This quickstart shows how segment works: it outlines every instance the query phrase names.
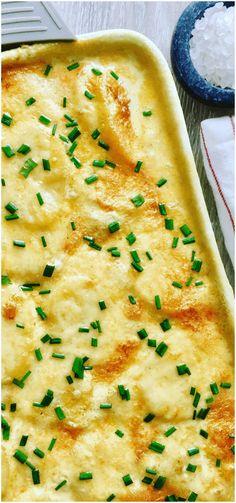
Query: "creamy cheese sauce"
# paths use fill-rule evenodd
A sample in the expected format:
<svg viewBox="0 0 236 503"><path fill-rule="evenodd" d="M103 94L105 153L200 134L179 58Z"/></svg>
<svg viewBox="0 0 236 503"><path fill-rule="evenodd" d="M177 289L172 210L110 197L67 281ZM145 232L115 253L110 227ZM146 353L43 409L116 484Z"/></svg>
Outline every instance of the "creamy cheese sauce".
<svg viewBox="0 0 236 503"><path fill-rule="evenodd" d="M200 212L193 201L185 178L188 162L179 144L161 68L158 73L144 50L138 50L133 43L100 45L94 41L69 44L55 44L38 49L22 49L24 57L11 60L11 52L3 67L3 93L2 112L12 116L10 127L2 123L3 146L10 145L16 154L9 158L3 152L3 257L2 274L12 282L3 286L3 356L2 360L4 417L10 427L10 438L3 441L3 501L103 501L115 494L114 501L163 501L168 495L202 501L233 501L233 440L233 391L219 386L222 382L232 383L232 352L229 335L230 323L210 259L207 239L202 230ZM68 155L72 142L65 143L59 136L67 137L72 130L63 114L67 114L76 122L80 132L73 155ZM12 457L18 448L40 472L40 484L33 484L31 468ZM72 368L75 358L88 357L83 379L77 378ZM195 410L210 408L205 419L193 418L195 392L202 394ZM19 172L29 157L38 164L26 178ZM49 388L54 394L53 401L46 407L34 407L33 402L41 402ZM16 205L19 219L8 221L4 216L12 214L4 208L10 201ZM185 237L179 228L186 224L194 243L184 244ZM141 272L131 265L134 249L139 253ZM122 399L117 387L121 384L130 391L130 400ZM42 343L45 334L62 339L60 344ZM109 160L116 166L93 167L93 160ZM166 446L161 454L148 447L154 441ZM42 276L47 264L56 265L51 277ZM22 388L13 383L14 378L21 379L30 369L31 373L23 382ZM24 142L32 150L25 155L16 152ZM162 341L168 346L162 357L155 351ZM177 367L185 363L192 373L178 374ZM131 199L140 194L145 200L138 208ZM101 250L91 247L83 236L91 236ZM92 472L93 479L79 480L80 472ZM39 283L30 292L20 287L26 283ZM108 225L119 221L119 229L111 234ZM38 120L43 113L51 120L47 126ZM131 246L126 238L133 231L137 240ZM66 417L60 421L55 412L60 406ZM162 488L154 487L159 476L165 477ZM125 486L122 476L131 475L132 484ZM187 450L197 446L200 452L190 457ZM50 160L50 171L43 169L42 159ZM84 180L95 174L98 180L88 185ZM29 435L26 446L19 446L22 435ZM165 333L160 324L169 319L170 327ZM77 61L81 65L70 72L66 67ZM166 228L166 219L173 219L174 230ZM97 140L90 137L96 127L101 132ZM97 320L101 323L101 333L90 324ZM25 247L13 246L14 239L24 241ZM41 459L34 454L35 447L46 455ZM111 247L117 247L121 256L112 256ZM146 329L148 337L141 339L137 332ZM189 463L197 466L195 473L186 470ZM43 359L38 361L34 351L40 348ZM150 412L155 416L150 423L143 420ZM101 140L110 146L108 151L97 144ZM161 214L159 204L165 204L167 216ZM27 107L25 101L32 96L36 101ZM143 161L140 171L134 172L138 160ZM56 487L63 479L68 482L56 492ZM160 296L161 308L155 306L155 296ZM64 355L64 360L52 357L53 352ZM113 404L111 409L100 409L103 403ZM47 450L52 438L56 438L55 447ZM169 437L164 433L172 427L177 428ZM155 475L146 474L146 468L157 470ZM48 75L43 75L47 64L52 66ZM172 246L174 236L179 238L176 249ZM10 403L18 404L15 412L10 411ZM38 313L38 306L47 317L43 320ZM210 385L215 383L218 394L213 394ZM161 186L156 185L162 177L168 181ZM98 303L105 300L106 309L101 310ZM75 167L73 156L80 161L81 167ZM100 69L102 75L94 75L92 68ZM208 439L199 434L202 429L208 432ZM41 206L36 196L39 192L44 202ZM89 327L89 332L79 332L79 327ZM152 479L150 485L142 481L145 476ZM88 100L84 91L89 91L94 97ZM122 439L115 433L117 429L124 433ZM69 375L74 379L71 385L65 378ZM144 116L142 111L152 111L151 116ZM97 347L92 346L91 339L97 339ZM57 127L54 137L51 131L55 123ZM198 259L199 272L193 269ZM221 459L221 467L216 466L216 459ZM147 344L152 338L156 347ZM50 290L49 294L39 294L43 290ZM131 294L137 303L129 302ZM172 286L175 281L183 288ZM197 389L191 396L191 386ZM48 245L43 246L42 235Z"/></svg>

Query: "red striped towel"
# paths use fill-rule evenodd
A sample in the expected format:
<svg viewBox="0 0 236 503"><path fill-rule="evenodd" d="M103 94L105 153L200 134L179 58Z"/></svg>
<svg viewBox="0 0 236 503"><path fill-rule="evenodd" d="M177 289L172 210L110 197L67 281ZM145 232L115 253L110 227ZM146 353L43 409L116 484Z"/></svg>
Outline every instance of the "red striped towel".
<svg viewBox="0 0 236 503"><path fill-rule="evenodd" d="M217 208L221 228L224 236L225 244L232 262L234 265L234 233L235 229L234 212L234 140L235 130L234 117L228 116L224 117L204 120L201 124L200 132L202 153L207 176L212 188Z"/></svg>

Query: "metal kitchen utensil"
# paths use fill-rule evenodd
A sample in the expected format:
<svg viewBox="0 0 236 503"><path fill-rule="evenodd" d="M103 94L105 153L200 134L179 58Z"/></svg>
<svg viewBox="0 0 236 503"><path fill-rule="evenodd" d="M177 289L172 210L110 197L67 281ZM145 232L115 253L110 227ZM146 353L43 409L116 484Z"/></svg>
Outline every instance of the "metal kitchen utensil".
<svg viewBox="0 0 236 503"><path fill-rule="evenodd" d="M1 4L1 17L2 39L2 45L13 45L29 42L34 42L54 40L73 40L75 37L58 15L51 2L45 2L37 1L33 2L29 1L3 1Z"/></svg>

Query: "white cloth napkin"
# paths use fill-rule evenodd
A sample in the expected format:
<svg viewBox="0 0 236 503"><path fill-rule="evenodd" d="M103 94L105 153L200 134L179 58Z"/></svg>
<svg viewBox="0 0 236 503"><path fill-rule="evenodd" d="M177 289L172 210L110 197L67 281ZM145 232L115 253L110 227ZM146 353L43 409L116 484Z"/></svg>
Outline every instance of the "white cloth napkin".
<svg viewBox="0 0 236 503"><path fill-rule="evenodd" d="M225 117L209 119L202 121L200 131L201 145L206 173L212 188L217 208L220 223L224 237L226 247L233 265L234 263L234 233L235 229L234 216L234 134L235 130L234 117L228 116L223 116Z"/></svg>

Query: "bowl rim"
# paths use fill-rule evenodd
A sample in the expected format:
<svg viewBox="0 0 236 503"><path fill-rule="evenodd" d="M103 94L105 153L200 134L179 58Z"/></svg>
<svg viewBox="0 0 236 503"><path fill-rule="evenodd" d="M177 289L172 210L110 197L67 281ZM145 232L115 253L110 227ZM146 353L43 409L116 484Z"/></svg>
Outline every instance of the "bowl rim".
<svg viewBox="0 0 236 503"><path fill-rule="evenodd" d="M206 103L211 102L219 106L233 106L235 93L233 88L222 88L210 83L198 72L193 63L190 54L190 49L189 42L191 37L191 33L194 27L196 20L202 17L206 9L215 5L217 1L204 1L200 2L192 2L185 8L177 22L172 38L171 45L171 61L173 69L177 78L185 89L196 98ZM222 2L227 8L236 4L232 1ZM184 31L182 28L183 24L188 27ZM181 52L182 56L181 58L175 57Z"/></svg>

